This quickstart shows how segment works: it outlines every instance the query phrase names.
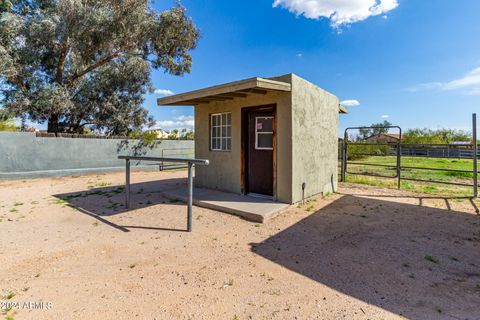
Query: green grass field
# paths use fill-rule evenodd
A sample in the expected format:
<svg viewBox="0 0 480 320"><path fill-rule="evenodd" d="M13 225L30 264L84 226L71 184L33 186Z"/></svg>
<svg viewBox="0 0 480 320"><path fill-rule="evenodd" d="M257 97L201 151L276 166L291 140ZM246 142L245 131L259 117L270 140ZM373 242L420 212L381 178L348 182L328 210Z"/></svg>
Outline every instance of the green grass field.
<svg viewBox="0 0 480 320"><path fill-rule="evenodd" d="M473 171L473 161L466 159L446 159L434 158L412 157L401 157L401 163L402 167L413 167L462 170ZM434 180L459 183L473 184L473 173L442 171L434 171L404 168L401 172L401 176L405 178L413 178L427 180ZM411 191L429 193L440 195L469 196L473 196L473 187L466 187L425 182L402 181L402 189ZM396 175L396 168L366 166L365 163L387 165L396 165L396 157L378 157L372 156L357 160L348 160L348 172L367 173L384 175L392 177ZM349 174L347 176L347 182L366 184L384 187L397 188L397 179L392 179Z"/></svg>

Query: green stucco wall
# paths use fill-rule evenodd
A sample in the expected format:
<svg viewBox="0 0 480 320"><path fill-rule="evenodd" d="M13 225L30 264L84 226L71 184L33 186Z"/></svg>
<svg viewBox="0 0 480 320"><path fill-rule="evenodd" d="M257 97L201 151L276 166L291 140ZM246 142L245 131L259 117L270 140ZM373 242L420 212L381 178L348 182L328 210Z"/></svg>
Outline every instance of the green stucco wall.
<svg viewBox="0 0 480 320"><path fill-rule="evenodd" d="M337 97L293 74L292 79L292 101L293 115L292 120L293 124L292 135L292 202L294 203L302 200L302 183L306 184L305 193L305 198L321 193L328 193L336 190L338 181L338 135L339 101Z"/></svg>

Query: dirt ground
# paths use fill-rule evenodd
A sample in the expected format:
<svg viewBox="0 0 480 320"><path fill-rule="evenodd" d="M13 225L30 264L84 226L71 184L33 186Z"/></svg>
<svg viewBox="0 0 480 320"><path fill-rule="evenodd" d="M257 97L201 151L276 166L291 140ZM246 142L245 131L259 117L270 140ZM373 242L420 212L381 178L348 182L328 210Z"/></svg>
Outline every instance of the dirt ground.
<svg viewBox="0 0 480 320"><path fill-rule="evenodd" d="M185 172L175 172L136 172L132 174L134 208L126 211L123 206L122 173L73 177L0 182L0 292L4 318L23 319L367 319L480 319L480 217L477 213L478 203L466 198L443 199L387 189L342 184L338 194L317 198L302 206L294 206L262 226L231 215L195 207L192 233L184 232L186 221L186 205L162 198L158 191L184 182Z"/></svg>

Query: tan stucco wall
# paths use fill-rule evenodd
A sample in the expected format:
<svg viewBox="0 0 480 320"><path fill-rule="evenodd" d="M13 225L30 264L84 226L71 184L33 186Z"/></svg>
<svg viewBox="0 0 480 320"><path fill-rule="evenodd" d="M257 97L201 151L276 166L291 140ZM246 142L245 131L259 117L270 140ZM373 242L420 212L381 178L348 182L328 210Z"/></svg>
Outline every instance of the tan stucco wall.
<svg viewBox="0 0 480 320"><path fill-rule="evenodd" d="M337 189L338 175L338 133L339 101L337 97L297 76L292 74L292 106L293 110L292 125L292 153L293 157L292 164L292 203L302 201L302 182L306 183L305 198L321 193L331 192Z"/></svg>
<svg viewBox="0 0 480 320"><path fill-rule="evenodd" d="M195 107L195 158L210 159L210 166L197 166L195 174L195 186L205 187L237 193L241 193L241 108L272 104L277 104L277 199L282 202L291 202L292 171L291 164L292 147L291 142L291 92L270 92L264 95L252 94L245 98L237 98L227 101L212 102L207 104L200 104ZM232 150L227 152L209 151L209 117L211 113L232 112Z"/></svg>

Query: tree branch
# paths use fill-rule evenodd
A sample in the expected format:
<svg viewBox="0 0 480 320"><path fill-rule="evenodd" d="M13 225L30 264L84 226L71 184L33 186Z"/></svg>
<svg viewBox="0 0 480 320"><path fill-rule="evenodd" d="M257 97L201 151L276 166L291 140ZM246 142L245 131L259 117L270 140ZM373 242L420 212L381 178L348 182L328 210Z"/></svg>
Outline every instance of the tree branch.
<svg viewBox="0 0 480 320"><path fill-rule="evenodd" d="M63 44L56 70L55 82L59 84L61 84L63 77L64 65L67 54L69 49L68 44L68 37L66 37L66 39Z"/></svg>
<svg viewBox="0 0 480 320"><path fill-rule="evenodd" d="M67 18L64 33L64 37L62 42L60 54L59 59L56 70L55 81L56 82L61 85L63 80L63 74L65 61L69 50L69 34L71 27L69 19Z"/></svg>
<svg viewBox="0 0 480 320"><path fill-rule="evenodd" d="M20 88L24 94L28 96L29 92L28 93L29 89L28 86L24 83L22 78L21 77L17 75L17 76L7 78L11 83L15 84L20 87Z"/></svg>
<svg viewBox="0 0 480 320"><path fill-rule="evenodd" d="M121 52L122 51L118 51L101 59L95 63L91 65L79 73L75 73L70 80L67 85L67 87L70 87L73 83L76 80L82 77L92 71L104 65L114 59L120 56Z"/></svg>

